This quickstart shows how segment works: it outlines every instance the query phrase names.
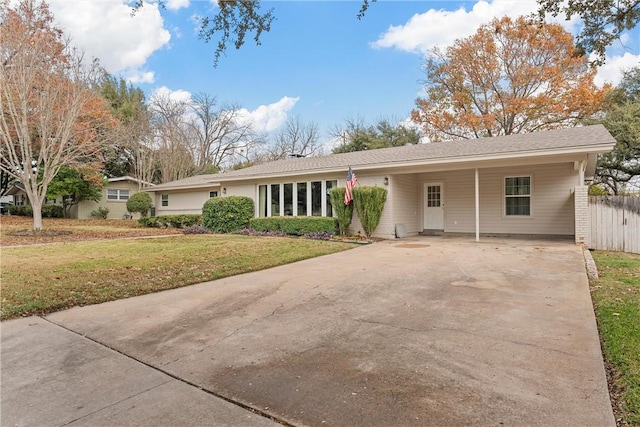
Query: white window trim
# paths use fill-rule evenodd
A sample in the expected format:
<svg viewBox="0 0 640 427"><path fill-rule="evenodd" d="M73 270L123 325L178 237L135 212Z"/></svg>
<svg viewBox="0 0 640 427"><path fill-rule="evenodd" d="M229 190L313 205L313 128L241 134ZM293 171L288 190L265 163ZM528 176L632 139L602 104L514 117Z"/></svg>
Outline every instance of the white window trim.
<svg viewBox="0 0 640 427"><path fill-rule="evenodd" d="M128 189L106 188L106 193L105 195L107 202L127 202L131 195L131 191ZM116 198L109 198L109 192L111 191L115 191L116 193ZM121 193L122 192L127 192L127 198L122 198Z"/></svg>
<svg viewBox="0 0 640 427"><path fill-rule="evenodd" d="M293 192L292 202L293 204L293 216L298 216L298 193L297 188L298 184L306 184L306 217L312 216L312 195L311 186L312 182L321 182L321 217L327 217L327 205L326 194L327 188L326 181L335 181L335 186L331 188L337 188L340 183L340 179L322 179L311 181L294 181L262 183L257 183L255 192L257 201L255 211L255 216L259 218L260 212L260 208L259 204L260 196L260 186L266 185L266 217L273 217L271 208L272 192L272 185L278 185L280 194L279 203L280 216L284 216L284 184L292 184Z"/></svg>
<svg viewBox="0 0 640 427"><path fill-rule="evenodd" d="M502 219L530 219L534 218L534 173L523 173L521 174L515 174L503 175L502 180L502 192L501 196L502 200ZM530 180L530 192L528 196L530 201L529 211L529 215L507 215L506 210L506 200L508 196L506 194L506 178L520 178L522 177L528 177ZM524 197L522 196L510 196L513 197Z"/></svg>

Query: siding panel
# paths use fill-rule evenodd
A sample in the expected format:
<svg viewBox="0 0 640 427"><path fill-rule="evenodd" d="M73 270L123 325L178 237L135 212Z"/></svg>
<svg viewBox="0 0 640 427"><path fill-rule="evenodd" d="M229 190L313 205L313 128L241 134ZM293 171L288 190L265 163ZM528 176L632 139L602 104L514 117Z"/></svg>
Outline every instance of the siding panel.
<svg viewBox="0 0 640 427"><path fill-rule="evenodd" d="M393 225L398 224L405 224L408 235L414 235L421 231L421 221L419 221L419 217L421 198L419 192L418 183L416 174L406 174L404 175L393 175L390 179L390 190L391 196L388 201L391 205L393 212Z"/></svg>
<svg viewBox="0 0 640 427"><path fill-rule="evenodd" d="M573 191L578 179L577 172L573 171L572 165L567 163L545 165L537 165L525 167L489 168L479 170L480 200L480 233L540 234L555 235L575 235L574 222ZM457 171L420 174L417 180L421 183L435 181L444 182L445 224L445 232L475 232L475 215L474 170ZM503 180L505 176L532 176L532 217L505 217L504 210ZM423 222L421 201L419 222ZM422 201L424 196L419 194Z"/></svg>

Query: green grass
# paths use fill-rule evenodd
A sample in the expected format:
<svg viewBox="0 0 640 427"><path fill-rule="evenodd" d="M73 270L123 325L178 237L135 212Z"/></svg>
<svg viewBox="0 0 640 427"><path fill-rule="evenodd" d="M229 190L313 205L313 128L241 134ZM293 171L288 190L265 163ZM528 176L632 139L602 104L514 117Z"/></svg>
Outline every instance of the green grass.
<svg viewBox="0 0 640 427"><path fill-rule="evenodd" d="M621 417L626 424L640 427L640 255L609 252L592 252L593 257L598 267L600 278L592 281L592 297L606 362L616 370L615 379L616 387L620 393L620 402Z"/></svg>
<svg viewBox="0 0 640 427"><path fill-rule="evenodd" d="M23 316L44 314L71 307L98 303L140 295L259 270L348 249L354 247L343 243L303 239L225 235L186 235L167 238L69 242L34 246L2 248L0 263L1 271L1 316L3 320Z"/></svg>

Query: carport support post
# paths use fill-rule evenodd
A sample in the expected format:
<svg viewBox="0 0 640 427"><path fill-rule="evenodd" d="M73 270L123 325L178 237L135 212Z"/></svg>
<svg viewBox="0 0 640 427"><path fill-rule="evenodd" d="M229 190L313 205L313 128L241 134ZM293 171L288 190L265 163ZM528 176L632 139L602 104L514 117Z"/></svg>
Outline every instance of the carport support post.
<svg viewBox="0 0 640 427"><path fill-rule="evenodd" d="M476 237L476 241L479 241L479 175L478 168L475 168L475 225Z"/></svg>

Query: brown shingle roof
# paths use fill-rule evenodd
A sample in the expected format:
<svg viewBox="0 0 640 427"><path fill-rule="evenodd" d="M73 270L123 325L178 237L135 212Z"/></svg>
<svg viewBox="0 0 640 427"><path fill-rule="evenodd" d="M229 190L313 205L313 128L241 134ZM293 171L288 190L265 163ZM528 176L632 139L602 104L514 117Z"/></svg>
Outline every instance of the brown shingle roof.
<svg viewBox="0 0 640 427"><path fill-rule="evenodd" d="M166 188L179 188L210 185L214 182L227 181L272 175L283 175L324 172L346 169L350 166L354 169L373 169L377 167L391 167L410 162L428 164L444 160L463 161L486 157L494 158L504 156L564 152L601 152L611 149L615 141L609 132L601 125L589 126L479 139L442 142L387 148L317 157L300 158L281 160L261 164L244 169L218 174L197 176L156 186L154 190Z"/></svg>

